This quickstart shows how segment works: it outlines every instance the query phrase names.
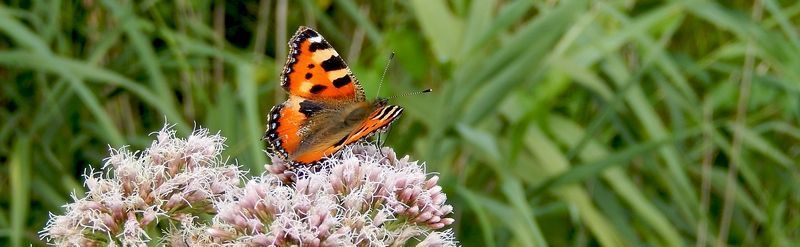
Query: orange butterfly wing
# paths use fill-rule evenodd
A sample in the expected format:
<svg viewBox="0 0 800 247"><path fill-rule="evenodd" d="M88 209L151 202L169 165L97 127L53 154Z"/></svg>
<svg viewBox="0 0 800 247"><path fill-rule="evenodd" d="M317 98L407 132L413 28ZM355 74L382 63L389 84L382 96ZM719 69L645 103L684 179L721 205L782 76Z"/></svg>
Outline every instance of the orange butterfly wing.
<svg viewBox="0 0 800 247"><path fill-rule="evenodd" d="M307 116L299 110L295 101L299 99L290 97L290 99L283 103L275 106L271 109L268 118L268 129L264 137L268 142L268 147L272 153L276 153L286 158L298 148L302 139L301 133L301 129L307 120Z"/></svg>
<svg viewBox="0 0 800 247"><path fill-rule="evenodd" d="M309 99L320 100L351 100L364 101L364 92L357 80L352 74L349 68L341 57L319 33L307 27L300 27L289 42L290 50L281 78L281 85L290 95L294 95Z"/></svg>
<svg viewBox="0 0 800 247"><path fill-rule="evenodd" d="M313 163L322 159L338 151L345 146L352 143L367 137L387 127L402 114L404 108L394 105L387 105L377 109L357 128L334 145L329 147L309 151L295 158L294 161L306 164Z"/></svg>

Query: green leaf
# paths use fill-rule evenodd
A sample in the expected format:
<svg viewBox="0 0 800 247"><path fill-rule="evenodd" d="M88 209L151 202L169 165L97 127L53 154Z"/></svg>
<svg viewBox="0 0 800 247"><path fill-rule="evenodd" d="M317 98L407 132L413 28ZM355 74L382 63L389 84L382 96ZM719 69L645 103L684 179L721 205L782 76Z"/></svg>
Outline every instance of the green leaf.
<svg viewBox="0 0 800 247"><path fill-rule="evenodd" d="M742 142L745 146L757 151L781 165L782 165L786 168L790 168L795 162L776 147L760 135L749 128L731 123L728 127L733 131L737 131L741 134Z"/></svg>
<svg viewBox="0 0 800 247"><path fill-rule="evenodd" d="M458 125L456 128L462 137L463 138L474 147L484 156L486 161L492 164L498 163L502 160L500 150L498 149L498 145L493 136L489 133L475 129L465 125Z"/></svg>
<svg viewBox="0 0 800 247"><path fill-rule="evenodd" d="M248 163L250 164L250 171L254 174L260 174L263 170L263 165L266 164L262 139L263 133L262 129L264 125L261 123L262 118L258 111L257 92L254 77L253 79L254 70L253 66L249 64L241 64L237 67L237 71L238 94L242 100L244 117L244 137L251 158Z"/></svg>
<svg viewBox="0 0 800 247"><path fill-rule="evenodd" d="M432 47L438 61L441 62L446 62L453 58L463 44L462 40L463 38L464 26L463 21L457 18L448 8L444 0L412 0L411 3L414 13L424 33Z"/></svg>
<svg viewBox="0 0 800 247"><path fill-rule="evenodd" d="M27 234L28 219L29 209L31 205L29 200L30 196L31 172L32 163L31 162L31 141L29 137L21 133L14 141L14 146L9 161L9 168L10 190L12 198L10 207L11 225L10 237L12 246L23 246L23 240Z"/></svg>

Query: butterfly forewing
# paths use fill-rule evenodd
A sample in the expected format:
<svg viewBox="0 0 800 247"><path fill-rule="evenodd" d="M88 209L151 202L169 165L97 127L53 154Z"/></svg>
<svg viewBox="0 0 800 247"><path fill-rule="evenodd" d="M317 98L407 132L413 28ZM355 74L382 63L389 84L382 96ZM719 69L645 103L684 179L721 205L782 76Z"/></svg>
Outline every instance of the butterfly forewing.
<svg viewBox="0 0 800 247"><path fill-rule="evenodd" d="M350 134L344 144L345 145L352 143L367 137L376 132L386 127L402 114L404 109L401 107L393 105L387 105L374 111L367 120L362 123L355 131Z"/></svg>
<svg viewBox="0 0 800 247"><path fill-rule="evenodd" d="M363 90L357 80L341 57L319 33L307 27L300 27L289 43L291 49L282 75L281 86L290 94L309 99L346 100L364 101L364 95Z"/></svg>

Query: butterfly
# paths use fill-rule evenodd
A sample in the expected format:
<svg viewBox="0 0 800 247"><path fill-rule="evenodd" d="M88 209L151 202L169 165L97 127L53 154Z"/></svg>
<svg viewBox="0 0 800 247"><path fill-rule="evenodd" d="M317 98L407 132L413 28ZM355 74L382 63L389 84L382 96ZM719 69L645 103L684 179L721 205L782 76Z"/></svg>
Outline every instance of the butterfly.
<svg viewBox="0 0 800 247"><path fill-rule="evenodd" d="M281 157L292 161L293 165L312 165L332 155L347 145L368 137L377 132L383 131L402 114L404 108L394 105L388 105L388 100L380 98L370 102L365 99L364 91L359 83L337 51L317 32L310 28L301 26L289 41L290 51L280 79L281 86L289 95L288 99L270 110L265 137L270 152Z"/></svg>

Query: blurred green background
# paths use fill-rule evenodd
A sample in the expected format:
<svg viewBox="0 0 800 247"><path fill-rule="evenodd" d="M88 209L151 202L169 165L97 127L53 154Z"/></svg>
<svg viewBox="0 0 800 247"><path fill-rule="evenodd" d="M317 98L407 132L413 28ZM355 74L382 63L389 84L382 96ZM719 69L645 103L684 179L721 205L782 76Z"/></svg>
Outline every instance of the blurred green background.
<svg viewBox="0 0 800 247"><path fill-rule="evenodd" d="M442 177L442 184L456 210L454 228L457 238L466 246L740 246L796 246L800 240L800 43L800 2L785 0L742 1L432 0L390 1L315 0L289 1L284 0L218 1L10 0L0 5L0 245L43 244L36 236L51 212L61 214L61 205L71 201L70 193L83 194L81 175L90 167L100 169L109 147L146 148L154 137L148 135L169 122L184 136L200 125L227 136L227 155L254 174L262 173L266 160L261 139L268 109L285 98L276 81L287 54L287 40L300 24L317 28L342 54L371 97L377 94L377 83L390 52L397 52L380 95L385 96L431 87L432 94L393 99L408 110L393 126L386 145L427 163L427 168Z"/></svg>

